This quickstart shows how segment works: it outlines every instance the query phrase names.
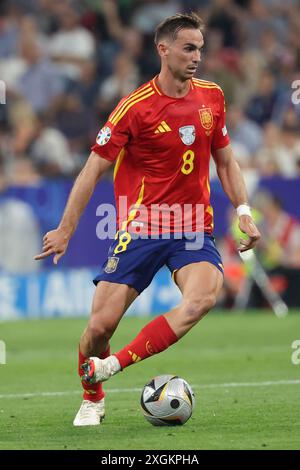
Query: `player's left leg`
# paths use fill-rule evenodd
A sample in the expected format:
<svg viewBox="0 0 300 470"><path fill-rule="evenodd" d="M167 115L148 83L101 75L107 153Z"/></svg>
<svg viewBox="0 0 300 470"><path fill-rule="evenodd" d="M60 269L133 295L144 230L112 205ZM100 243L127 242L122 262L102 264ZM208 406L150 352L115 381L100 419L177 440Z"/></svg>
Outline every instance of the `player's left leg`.
<svg viewBox="0 0 300 470"><path fill-rule="evenodd" d="M110 356L109 340L124 313L137 295L135 290L126 285L122 284L108 283L110 282L98 282L93 301L91 317L87 326L81 338L79 350L79 357L78 372L82 380L81 383L84 391L82 404L73 421L74 426L99 425L105 414L104 393L101 382L95 383L84 380L85 368L89 366L86 362L89 356L93 356L94 361L103 360Z"/></svg>
<svg viewBox="0 0 300 470"><path fill-rule="evenodd" d="M183 336L215 305L217 297L223 283L223 275L219 269L214 265L208 262L199 262L185 265L176 272L176 282L182 293L182 300L179 306L153 320L145 326L134 340L114 355L118 360L122 369L135 362L145 359L150 356L163 351L173 344Z"/></svg>
<svg viewBox="0 0 300 470"><path fill-rule="evenodd" d="M140 361L165 350L183 336L215 305L217 297L223 283L223 274L214 264L204 261L189 264L180 268L176 273L176 281L182 293L182 301L179 306L164 314L156 318L146 325L134 339L133 341L109 358L101 362L99 370L95 372L96 380L101 382L110 378L112 374L106 371L106 361L109 361L111 357L116 357L122 370L132 364Z"/></svg>
<svg viewBox="0 0 300 470"><path fill-rule="evenodd" d="M223 275L217 267L209 262L204 261L186 265L177 271L175 275L176 282L182 294L182 301L179 307L168 312L164 315L170 326L175 333L178 339L183 336L195 325L214 307L219 293L223 284Z"/></svg>

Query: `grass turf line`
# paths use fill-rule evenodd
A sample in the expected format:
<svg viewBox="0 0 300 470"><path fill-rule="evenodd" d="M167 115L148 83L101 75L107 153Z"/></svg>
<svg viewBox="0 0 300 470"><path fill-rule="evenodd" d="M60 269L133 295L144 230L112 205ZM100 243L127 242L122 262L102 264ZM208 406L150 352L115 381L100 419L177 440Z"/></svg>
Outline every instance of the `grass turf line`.
<svg viewBox="0 0 300 470"><path fill-rule="evenodd" d="M0 398L0 449L187 449L298 449L300 440L299 383L258 386L226 387L205 387L210 384L276 382L280 380L300 380L300 365L296 366L291 363L292 343L295 339L300 339L300 315L293 313L281 321L271 314L251 312L246 314L214 312L210 314L183 339L164 353L128 368L105 384L107 392L106 409L107 417L101 426L88 428L73 428L72 421L81 401L80 394L74 393L53 398L44 396L8 399ZM43 392L51 392L81 389L76 373L78 339L86 323L86 319L50 319L0 323L0 338L5 341L7 348L7 365L0 365L0 395ZM173 373L183 377L191 384L195 384L196 406L193 416L184 426L173 428L154 428L142 417L139 407L140 390L152 376ZM128 343L146 322L146 318L128 318L122 321L112 341L112 350L116 350ZM109 389L138 389L130 393L109 393Z"/></svg>

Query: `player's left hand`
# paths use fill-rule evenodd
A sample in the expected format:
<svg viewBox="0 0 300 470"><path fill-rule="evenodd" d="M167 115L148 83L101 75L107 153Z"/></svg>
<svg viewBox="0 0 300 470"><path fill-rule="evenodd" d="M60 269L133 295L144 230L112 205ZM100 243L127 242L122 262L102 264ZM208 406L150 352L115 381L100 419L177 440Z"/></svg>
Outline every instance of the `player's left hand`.
<svg viewBox="0 0 300 470"><path fill-rule="evenodd" d="M70 234L61 228L56 229L51 231L47 233L43 238L43 251L39 254L34 257L35 260L42 260L54 254L53 263L57 264L59 260L65 253L67 249L70 238Z"/></svg>
<svg viewBox="0 0 300 470"><path fill-rule="evenodd" d="M239 217L239 227L242 232L246 234L248 238L247 239L243 238L240 239L240 246L239 244L238 249L241 253L242 252L252 249L257 243L261 237L261 235L252 218L248 215L243 215Z"/></svg>

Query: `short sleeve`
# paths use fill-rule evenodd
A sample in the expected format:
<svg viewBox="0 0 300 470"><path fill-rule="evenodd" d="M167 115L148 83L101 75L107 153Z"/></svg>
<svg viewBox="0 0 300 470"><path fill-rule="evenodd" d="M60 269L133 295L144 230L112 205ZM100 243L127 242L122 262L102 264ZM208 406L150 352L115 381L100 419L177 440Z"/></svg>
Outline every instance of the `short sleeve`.
<svg viewBox="0 0 300 470"><path fill-rule="evenodd" d="M122 100L111 114L108 120L99 132L96 139L96 143L90 149L103 158L112 162L116 160L122 148L126 147L133 134L131 109L127 112L123 113Z"/></svg>
<svg viewBox="0 0 300 470"><path fill-rule="evenodd" d="M226 146L230 143L230 140L226 126L226 121L225 117L226 117L225 105L224 94L220 89L219 110L219 114L213 136L212 145L212 150L217 150Z"/></svg>

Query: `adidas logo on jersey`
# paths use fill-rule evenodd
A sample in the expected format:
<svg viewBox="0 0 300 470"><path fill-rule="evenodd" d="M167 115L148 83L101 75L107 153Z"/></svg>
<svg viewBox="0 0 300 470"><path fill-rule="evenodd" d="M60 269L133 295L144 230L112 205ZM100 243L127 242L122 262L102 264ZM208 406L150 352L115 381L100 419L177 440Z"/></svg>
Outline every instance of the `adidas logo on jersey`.
<svg viewBox="0 0 300 470"><path fill-rule="evenodd" d="M155 134L167 132L171 131L171 129L167 124L165 121L162 121L155 131Z"/></svg>

